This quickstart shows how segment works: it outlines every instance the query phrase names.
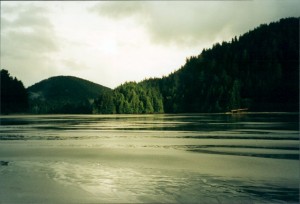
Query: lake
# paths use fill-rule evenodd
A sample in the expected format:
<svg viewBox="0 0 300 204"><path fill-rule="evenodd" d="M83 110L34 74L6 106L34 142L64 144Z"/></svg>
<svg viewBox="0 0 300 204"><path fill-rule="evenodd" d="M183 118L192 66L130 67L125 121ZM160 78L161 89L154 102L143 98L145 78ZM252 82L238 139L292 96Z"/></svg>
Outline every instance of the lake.
<svg viewBox="0 0 300 204"><path fill-rule="evenodd" d="M1 116L0 143L0 203L152 203L156 202L165 203L299 203L299 113L247 113L234 115L216 114L103 115L21 115Z"/></svg>

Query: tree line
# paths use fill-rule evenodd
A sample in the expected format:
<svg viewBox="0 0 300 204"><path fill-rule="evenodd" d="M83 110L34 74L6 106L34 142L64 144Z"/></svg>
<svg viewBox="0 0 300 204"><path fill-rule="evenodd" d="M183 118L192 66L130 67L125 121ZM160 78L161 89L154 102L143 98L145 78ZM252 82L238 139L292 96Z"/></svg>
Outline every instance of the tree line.
<svg viewBox="0 0 300 204"><path fill-rule="evenodd" d="M113 113L149 113L154 112L177 113L218 112L230 111L231 109L244 108L248 108L253 111L299 111L299 18L287 18L275 23L264 24L253 30L246 33L238 38L234 37L230 42L224 42L215 44L209 49L205 49L197 56L193 56L187 59L185 65L175 72L162 78L151 79L145 80L139 83L127 83L118 87L113 93L110 99L99 98L95 104L102 104L96 107L100 113L103 107L107 107L106 100Z"/></svg>
<svg viewBox="0 0 300 204"><path fill-rule="evenodd" d="M214 44L211 49L205 49L197 56L189 57L181 68L167 76L160 78L151 78L138 83L134 82L127 82L112 90L102 91L95 99L82 101L72 106L72 100L65 104L61 110L51 110L47 113L57 113L68 110L67 113L129 114L158 113L189 113L212 112L223 112L238 108L248 108L253 111L299 111L299 18L286 18L274 23L260 25L259 27L239 37L234 37L231 41ZM1 110L7 112L22 111L28 107L27 95L23 85L20 81L9 76L7 70L1 70ZM39 101L42 105L48 101Z"/></svg>
<svg viewBox="0 0 300 204"><path fill-rule="evenodd" d="M147 87L146 84L139 84L135 82L128 82L109 92L103 92L94 102L94 113L109 114L113 113L124 114L133 114L156 113L164 113L163 104L163 99L158 87L153 87L151 86Z"/></svg>
<svg viewBox="0 0 300 204"><path fill-rule="evenodd" d="M9 72L5 69L1 69L0 72L0 99L1 97L0 106L0 113L3 114L25 112L28 110L28 95L26 90L22 82L20 81L15 77L10 76Z"/></svg>

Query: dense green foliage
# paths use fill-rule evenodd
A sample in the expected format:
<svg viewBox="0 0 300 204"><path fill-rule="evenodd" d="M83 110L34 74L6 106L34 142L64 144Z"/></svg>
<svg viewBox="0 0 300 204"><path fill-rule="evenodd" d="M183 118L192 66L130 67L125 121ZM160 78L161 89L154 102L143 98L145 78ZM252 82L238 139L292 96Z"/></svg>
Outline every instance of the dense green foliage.
<svg viewBox="0 0 300 204"><path fill-rule="evenodd" d="M69 76L57 76L42 81L28 88L30 108L30 112L35 113L92 113L93 108L92 107L93 99L98 97L102 92L108 92L112 89L75 77Z"/></svg>
<svg viewBox="0 0 300 204"><path fill-rule="evenodd" d="M247 108L251 111L299 111L299 18L287 18L275 23L265 24L239 37L235 37L229 42L216 43L211 49L205 49L197 56L193 56L187 59L185 65L175 72L162 78L148 79L139 83L133 82L128 82L112 90L106 87L79 78L67 76L53 77L42 81L28 88L30 113L97 113L106 114L117 113L122 114L137 113L185 113L208 112L223 112L238 108ZM6 70L1 70L1 106L2 112L15 112L27 110L27 93L20 81L11 78Z"/></svg>
<svg viewBox="0 0 300 204"><path fill-rule="evenodd" d="M150 113L155 112L178 113L184 112L188 113L199 112L222 112L238 108L248 108L252 111L299 111L299 18L287 18L275 23L265 24L239 37L234 37L231 42L226 42L216 44L210 49L203 50L200 55L191 57L187 59L186 64L177 71L161 79L152 79L146 80L138 84L134 83L127 83L117 88L107 101L109 101L109 113ZM100 98L97 101L99 113L101 113L102 107L107 107L105 101ZM158 103L159 109L151 110Z"/></svg>
<svg viewBox="0 0 300 204"><path fill-rule="evenodd" d="M162 79L160 83L161 91L164 98L164 102L165 112L212 112L227 111L235 108L246 107L256 111L298 111L299 101L299 18L291 18L287 19L283 19L278 22L260 26L254 30L247 33L237 39L236 37L230 42L224 42L221 44L215 44L211 49L203 50L199 56L189 58L184 66L176 72Z"/></svg>
<svg viewBox="0 0 300 204"><path fill-rule="evenodd" d="M118 87L112 92L107 92L102 94L94 103L95 113L102 113L106 114L113 113L126 114L155 113L163 113L163 103L162 96L159 91L158 87L148 87L142 84L138 84L134 82L129 82Z"/></svg>
<svg viewBox="0 0 300 204"><path fill-rule="evenodd" d="M0 110L0 114L17 113L22 112L26 112L28 107L28 97L27 92L23 85L23 83L16 78L14 78L10 75L8 71L4 69L0 69L0 81L1 83L0 88L1 88L0 92L1 106Z"/></svg>

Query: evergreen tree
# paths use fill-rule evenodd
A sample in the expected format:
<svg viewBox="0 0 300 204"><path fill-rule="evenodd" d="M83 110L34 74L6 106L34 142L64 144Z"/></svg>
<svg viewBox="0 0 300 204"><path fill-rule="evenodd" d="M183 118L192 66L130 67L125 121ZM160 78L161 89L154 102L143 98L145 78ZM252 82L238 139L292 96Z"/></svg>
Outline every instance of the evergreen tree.
<svg viewBox="0 0 300 204"><path fill-rule="evenodd" d="M22 112L26 112L28 108L28 97L26 89L24 87L23 83L16 78L14 78L10 75L8 71L4 69L1 69L0 71L1 79L0 77L1 86L0 84L1 91L0 89L1 106L0 113L2 114L15 113Z"/></svg>

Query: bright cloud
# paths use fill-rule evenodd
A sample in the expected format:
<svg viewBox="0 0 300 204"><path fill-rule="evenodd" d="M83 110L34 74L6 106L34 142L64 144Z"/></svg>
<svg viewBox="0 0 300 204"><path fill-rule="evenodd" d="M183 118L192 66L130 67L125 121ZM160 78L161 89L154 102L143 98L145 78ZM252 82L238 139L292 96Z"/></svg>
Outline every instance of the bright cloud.
<svg viewBox="0 0 300 204"><path fill-rule="evenodd" d="M256 1L138 1L131 1L95 2L91 1L21 2L1 1L1 68L8 69L10 73L23 81L25 85L29 86L43 79L57 75L71 75L87 79L100 84L113 88L127 81L133 80L138 81L151 77L159 77L166 75L179 68L185 63L186 57L199 54L203 48L210 47L214 43L230 39L236 35L242 34L262 23L267 23L291 16L299 16L300 4L298 0L276 1Z"/></svg>

